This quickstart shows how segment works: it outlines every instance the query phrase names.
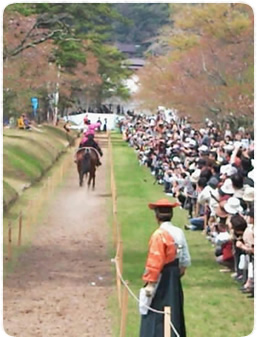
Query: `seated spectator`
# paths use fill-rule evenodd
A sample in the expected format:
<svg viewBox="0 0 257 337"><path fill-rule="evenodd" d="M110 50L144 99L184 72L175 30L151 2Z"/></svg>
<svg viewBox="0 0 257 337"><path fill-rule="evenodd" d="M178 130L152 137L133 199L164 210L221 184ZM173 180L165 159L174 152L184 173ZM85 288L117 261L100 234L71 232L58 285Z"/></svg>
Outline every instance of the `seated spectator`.
<svg viewBox="0 0 257 337"><path fill-rule="evenodd" d="M190 219L190 223L189 225L185 225L184 228L187 230L203 230L204 228L204 223L205 209L205 205L201 205L200 203L199 212L199 216L194 218ZM207 184L207 179L205 178L200 178L197 184L197 192L199 193L198 196L199 198L199 195L204 188Z"/></svg>
<svg viewBox="0 0 257 337"><path fill-rule="evenodd" d="M28 130L31 129L31 123L29 119L26 115L26 114L21 115L23 116L23 118L24 128Z"/></svg>
<svg viewBox="0 0 257 337"><path fill-rule="evenodd" d="M247 226L247 224L245 220L237 211L230 219L231 233L233 237L234 258L235 262L235 274L234 276L235 280L242 282L244 281L243 276L243 267L239 265L240 261L240 258L242 261L242 259L241 255L245 255L245 254L242 249L237 246L239 246L238 242L243 242L243 234ZM226 204L224 207L226 211Z"/></svg>
<svg viewBox="0 0 257 337"><path fill-rule="evenodd" d="M249 213L247 216L247 227L244 232L243 234L242 241L237 241L237 248L238 248L245 252L246 256L246 273L245 282L241 288L240 288L243 293L250 293L252 298L254 294L254 274L253 270L254 266L254 205L252 204L250 208Z"/></svg>
<svg viewBox="0 0 257 337"><path fill-rule="evenodd" d="M25 129L25 127L23 115L21 115L17 121L18 127L20 129Z"/></svg>
<svg viewBox="0 0 257 337"><path fill-rule="evenodd" d="M226 224L226 217L222 217L219 221L216 226L216 230L217 234L214 239L213 241L216 247L215 250L216 261L223 266L227 267L229 269L222 269L220 270L221 272L226 271L234 271L234 259L232 247L232 239L227 225Z"/></svg>

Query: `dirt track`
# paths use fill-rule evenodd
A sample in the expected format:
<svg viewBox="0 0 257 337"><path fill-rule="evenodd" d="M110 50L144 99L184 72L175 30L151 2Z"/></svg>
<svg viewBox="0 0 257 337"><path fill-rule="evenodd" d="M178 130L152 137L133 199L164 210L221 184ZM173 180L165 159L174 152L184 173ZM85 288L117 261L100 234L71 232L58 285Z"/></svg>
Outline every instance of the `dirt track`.
<svg viewBox="0 0 257 337"><path fill-rule="evenodd" d="M113 289L112 268L107 252L107 237L108 230L106 216L106 200L109 196L109 191L106 190L106 168L108 164L107 139L104 143L100 141L104 154L101 167L97 170L96 185L96 191L88 191L85 184L81 189L78 185L78 177L75 166L72 162L69 171L61 189L49 208L48 213L34 240L30 249L21 257L19 265L13 273L5 279L4 286L3 311L5 332L12 336L25 337L49 337L53 336L68 337L111 337L111 324L109 315L107 311L107 299Z"/></svg>

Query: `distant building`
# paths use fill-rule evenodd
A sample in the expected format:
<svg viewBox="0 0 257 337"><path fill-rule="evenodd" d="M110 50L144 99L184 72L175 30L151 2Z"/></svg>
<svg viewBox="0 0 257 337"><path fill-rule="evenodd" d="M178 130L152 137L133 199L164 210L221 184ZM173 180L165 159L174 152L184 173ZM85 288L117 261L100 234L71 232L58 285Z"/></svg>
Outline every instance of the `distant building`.
<svg viewBox="0 0 257 337"><path fill-rule="evenodd" d="M143 67L144 66L146 61L144 59L140 58L131 58L126 60L125 60L123 64L126 67L133 70L137 70Z"/></svg>
<svg viewBox="0 0 257 337"><path fill-rule="evenodd" d="M124 54L125 58L126 56L127 58L124 62L124 67L126 67L130 69L135 70L139 69L143 67L145 63L145 61L143 58L137 57L138 55L138 49L142 46L138 45L130 44L117 42L115 45L117 49Z"/></svg>
<svg viewBox="0 0 257 337"><path fill-rule="evenodd" d="M136 55L137 51L137 49L136 45L132 44L131 44L116 42L115 45L117 49L128 57L132 57Z"/></svg>

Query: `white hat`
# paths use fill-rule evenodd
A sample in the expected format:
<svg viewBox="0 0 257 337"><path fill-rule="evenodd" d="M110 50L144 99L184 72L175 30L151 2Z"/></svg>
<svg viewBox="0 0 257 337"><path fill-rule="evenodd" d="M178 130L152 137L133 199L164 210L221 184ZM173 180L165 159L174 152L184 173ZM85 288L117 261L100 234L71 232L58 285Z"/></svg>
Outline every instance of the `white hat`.
<svg viewBox="0 0 257 337"><path fill-rule="evenodd" d="M202 152L204 152L208 151L208 146L207 146L203 144L203 145L200 146L198 150Z"/></svg>
<svg viewBox="0 0 257 337"><path fill-rule="evenodd" d="M206 130L202 128L198 131L203 135L206 134Z"/></svg>
<svg viewBox="0 0 257 337"><path fill-rule="evenodd" d="M221 187L221 191L226 194L234 194L235 191L233 186L232 183L231 179L226 179L222 186Z"/></svg>
<svg viewBox="0 0 257 337"><path fill-rule="evenodd" d="M232 197L228 199L224 206L225 211L230 214L235 214L239 213L243 211L243 209L240 204L240 200L239 199L235 197Z"/></svg>
<svg viewBox="0 0 257 337"><path fill-rule="evenodd" d="M231 176L236 173L237 173L237 169L233 166L230 164L226 164L228 165L222 165L220 169L220 173L223 174L225 174L230 177Z"/></svg>
<svg viewBox="0 0 257 337"><path fill-rule="evenodd" d="M228 144L223 147L225 151L233 151L234 147L232 144Z"/></svg>
<svg viewBox="0 0 257 337"><path fill-rule="evenodd" d="M243 196L243 200L247 202L253 202L254 200L254 187L246 186Z"/></svg>
<svg viewBox="0 0 257 337"><path fill-rule="evenodd" d="M178 157L174 157L171 159L175 162L181 162L180 158Z"/></svg>
<svg viewBox="0 0 257 337"><path fill-rule="evenodd" d="M196 141L194 139L190 139L189 142L189 146L196 146Z"/></svg>
<svg viewBox="0 0 257 337"><path fill-rule="evenodd" d="M242 188L238 189L235 189L235 192L233 196L237 198L242 199L244 194L244 189Z"/></svg>
<svg viewBox="0 0 257 337"><path fill-rule="evenodd" d="M195 170L196 169L196 165L194 161L191 165L190 163L189 170Z"/></svg>
<svg viewBox="0 0 257 337"><path fill-rule="evenodd" d="M196 169L191 175L190 178L191 182L196 183L197 183L200 177L201 171L200 169Z"/></svg>
<svg viewBox="0 0 257 337"><path fill-rule="evenodd" d="M247 177L253 180L254 180L254 169L250 171L249 171L247 176L249 176Z"/></svg>

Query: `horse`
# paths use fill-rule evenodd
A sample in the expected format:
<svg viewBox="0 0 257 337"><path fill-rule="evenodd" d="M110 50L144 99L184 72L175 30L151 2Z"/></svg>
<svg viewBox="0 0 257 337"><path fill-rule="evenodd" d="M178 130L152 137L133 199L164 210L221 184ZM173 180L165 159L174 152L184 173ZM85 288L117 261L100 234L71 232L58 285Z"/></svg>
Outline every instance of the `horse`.
<svg viewBox="0 0 257 337"><path fill-rule="evenodd" d="M95 176L97 160L98 157L97 150L91 147L82 147L84 148L79 148L76 153L76 158L77 168L79 176L79 187L83 186L83 180L84 174L86 174L86 178L88 173L89 173L88 183L88 187L89 189L92 181L92 188L94 191L95 187Z"/></svg>

